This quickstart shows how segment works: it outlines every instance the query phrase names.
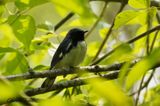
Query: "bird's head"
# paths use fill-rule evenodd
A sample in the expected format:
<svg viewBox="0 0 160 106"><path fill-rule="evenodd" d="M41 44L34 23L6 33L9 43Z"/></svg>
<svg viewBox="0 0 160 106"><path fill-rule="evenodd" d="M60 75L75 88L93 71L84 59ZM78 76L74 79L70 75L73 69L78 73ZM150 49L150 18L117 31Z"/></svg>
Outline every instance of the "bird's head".
<svg viewBox="0 0 160 106"><path fill-rule="evenodd" d="M89 31L85 31L77 28L74 28L70 30L67 35L69 37L73 40L78 42L79 41L83 41L84 40L84 36L86 32L87 32Z"/></svg>

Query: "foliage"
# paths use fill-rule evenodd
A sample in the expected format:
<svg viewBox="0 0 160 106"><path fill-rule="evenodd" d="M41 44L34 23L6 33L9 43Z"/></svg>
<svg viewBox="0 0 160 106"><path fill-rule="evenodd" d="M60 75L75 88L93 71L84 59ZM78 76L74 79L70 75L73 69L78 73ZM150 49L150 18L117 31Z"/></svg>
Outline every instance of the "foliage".
<svg viewBox="0 0 160 106"><path fill-rule="evenodd" d="M157 64L159 64L160 50L159 42L160 38L159 28L152 32L149 30L159 25L160 21L159 13L159 8L156 4L160 2L148 0L72 0L1 0L0 3L0 67L0 91L0 104L23 105L27 103L31 105L38 105L43 106L48 105L67 106L71 105L78 106L131 106L135 105L144 106L159 106L160 88L158 83L152 84L154 75L157 71ZM98 75L110 73L108 71L99 73L95 75L91 72L79 73L76 75L68 75L65 77L58 77L57 82L58 83L72 80L78 77L87 79L84 81L88 85L74 86L63 89L58 89L52 92L36 95L32 98L24 94L26 90L40 87L43 79L34 79L18 81L10 81L6 79L6 76L23 74L28 72L34 75L34 72L41 72L48 69L51 59L56 49L68 31L70 29L76 27L89 30L86 40L88 48L85 59L81 65L88 66L97 60L101 60L95 65L101 65L105 66L124 63L122 67L118 70L119 74L117 79L113 80L107 80ZM20 99L16 102L6 103L11 99L16 97L20 95L26 99L26 101ZM125 43L134 37L138 38L131 43ZM144 37L140 38L137 36L145 32L147 32ZM145 88L150 88L143 92L144 95L140 93ZM100 78L93 79L91 78L96 76ZM133 61L137 64L132 65ZM54 28L59 25L58 29ZM135 93L139 96L134 96ZM113 1L118 3L112 3ZM105 58L101 58L105 55Z"/></svg>

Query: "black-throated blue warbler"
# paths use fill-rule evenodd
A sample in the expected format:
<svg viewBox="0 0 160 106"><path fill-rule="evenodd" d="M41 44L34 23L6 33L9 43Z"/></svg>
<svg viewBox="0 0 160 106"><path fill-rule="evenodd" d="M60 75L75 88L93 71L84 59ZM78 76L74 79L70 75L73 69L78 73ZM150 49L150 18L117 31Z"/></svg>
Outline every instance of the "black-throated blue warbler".
<svg viewBox="0 0 160 106"><path fill-rule="evenodd" d="M80 64L83 60L85 56L87 48L87 46L84 39L85 33L88 31L84 31L80 29L76 28L74 28L69 31L64 39L60 44L53 57L51 62L50 69L50 70L53 69L67 68L76 66ZM48 77L43 83L41 86L43 88L47 87L47 88L51 87L54 83L56 77Z"/></svg>

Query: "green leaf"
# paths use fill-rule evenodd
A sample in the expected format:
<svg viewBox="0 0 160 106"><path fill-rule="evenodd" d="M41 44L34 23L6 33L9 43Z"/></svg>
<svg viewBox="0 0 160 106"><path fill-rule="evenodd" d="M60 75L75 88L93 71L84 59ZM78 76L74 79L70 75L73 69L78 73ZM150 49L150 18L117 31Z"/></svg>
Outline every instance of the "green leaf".
<svg viewBox="0 0 160 106"><path fill-rule="evenodd" d="M64 17L65 16L68 14L68 11L64 8L60 6L55 6L55 8L60 15Z"/></svg>
<svg viewBox="0 0 160 106"><path fill-rule="evenodd" d="M3 24L1 25L0 26L0 37L1 35L0 40L1 43L0 47L6 47L10 46L12 42L16 39L12 30L11 26L10 26L7 24Z"/></svg>
<svg viewBox="0 0 160 106"><path fill-rule="evenodd" d="M15 87L5 80L2 80L1 78L0 85L0 92L1 90L0 94L1 96L0 100L0 104L7 101L8 99L13 98L18 95L18 91L17 93L18 90L16 90L16 87Z"/></svg>
<svg viewBox="0 0 160 106"><path fill-rule="evenodd" d="M35 67L34 66L33 70L47 70L51 67L43 65L39 65Z"/></svg>
<svg viewBox="0 0 160 106"><path fill-rule="evenodd" d="M108 32L109 28L102 28L104 29L100 29L99 32L100 35L103 40Z"/></svg>
<svg viewBox="0 0 160 106"><path fill-rule="evenodd" d="M147 19L149 18L147 18L149 13L150 17L151 22L154 18L155 18L157 10L155 7L152 7L146 10L134 11L136 10L127 10L122 12L116 16L114 28L117 29L125 25L130 24L136 24L145 25L148 21Z"/></svg>
<svg viewBox="0 0 160 106"><path fill-rule="evenodd" d="M126 80L126 88L129 89L133 86L133 84L137 81L150 69L156 64L159 62L160 52L160 48L158 51L158 49L154 51L152 51L154 52L150 54L152 55L147 56L147 57L140 61L135 65L134 66L129 73Z"/></svg>
<svg viewBox="0 0 160 106"><path fill-rule="evenodd" d="M11 16L9 19L10 22L13 18L14 20L12 24L12 27L15 34L15 35L20 42L22 42L27 49L29 48L31 41L34 37L36 29L35 22L33 18L31 16L27 15L23 15L21 16ZM16 19L14 18L16 17Z"/></svg>
<svg viewBox="0 0 160 106"><path fill-rule="evenodd" d="M50 40L48 39L53 37L53 34L46 34L48 35L44 35L40 37L38 37L32 40L30 48L32 49L30 50L35 50L48 49L51 45L51 43L47 40Z"/></svg>
<svg viewBox="0 0 160 106"><path fill-rule="evenodd" d="M9 58L8 61L6 65L6 72L4 74L8 75L12 74L23 73L28 71L28 67L29 67L28 63L25 57L21 54L17 52L15 53L14 53L10 56L10 60Z"/></svg>
<svg viewBox="0 0 160 106"><path fill-rule="evenodd" d="M39 102L38 106L48 106L48 104L52 106L52 105L57 106L79 106L77 105L72 103L71 101L67 100L63 100L63 98L59 96L56 96L50 99L46 99L42 101L39 101Z"/></svg>
<svg viewBox="0 0 160 106"><path fill-rule="evenodd" d="M40 5L48 2L50 0L17 0L15 1L15 5L16 5L18 9L22 10L34 7L38 5Z"/></svg>
<svg viewBox="0 0 160 106"><path fill-rule="evenodd" d="M134 57L132 53L132 50L130 46L128 45L130 44L122 44L109 56L111 57L109 57L100 63L104 64L102 63L107 64L111 64L117 62L131 61Z"/></svg>
<svg viewBox="0 0 160 106"><path fill-rule="evenodd" d="M93 15L89 7L88 0L67 0L67 6L66 4L66 0L50 0L57 6L59 6L64 8L64 9L72 11L84 17L91 18Z"/></svg>
<svg viewBox="0 0 160 106"><path fill-rule="evenodd" d="M97 92L95 93L101 96L99 97L104 97L104 99L105 99L112 103L113 106L131 106L133 105L132 102L131 98L128 97L122 89L123 88L120 88L116 82L112 81L107 81L103 79L98 79L98 78L96 79L92 79L88 81L93 87L94 92Z"/></svg>
<svg viewBox="0 0 160 106"><path fill-rule="evenodd" d="M124 11L118 14L115 19L115 23L114 28L117 29L122 26L126 24L130 21L136 18L139 14L139 12L137 11L131 10L127 10L125 11Z"/></svg>
<svg viewBox="0 0 160 106"><path fill-rule="evenodd" d="M88 44L87 55L91 57L95 56L95 55L97 52L99 48L100 43L98 42L92 42Z"/></svg>
<svg viewBox="0 0 160 106"><path fill-rule="evenodd" d="M0 15L1 17L5 9L3 5L0 5Z"/></svg>
<svg viewBox="0 0 160 106"><path fill-rule="evenodd" d="M118 80L121 85L123 86L123 85L125 81L126 76L129 71L129 69L131 65L131 63L130 62L126 62L122 67L120 70L120 72L118 76Z"/></svg>
<svg viewBox="0 0 160 106"><path fill-rule="evenodd" d="M150 0L129 0L128 3L131 7L139 9L146 8L150 6Z"/></svg>
<svg viewBox="0 0 160 106"><path fill-rule="evenodd" d="M16 50L12 48L8 47L7 48L1 47L0 48L0 53L12 52L16 52Z"/></svg>
<svg viewBox="0 0 160 106"><path fill-rule="evenodd" d="M22 54L17 50L13 48L8 47L4 48L6 47L0 47L0 55L2 55L2 56L8 53L10 53L10 54L6 56L8 56L6 62L5 60L6 64L5 69L6 67L6 69L4 73L5 74L10 75L8 74L15 73L13 74L17 73L26 72L28 71L28 68L29 66L27 61L23 54Z"/></svg>

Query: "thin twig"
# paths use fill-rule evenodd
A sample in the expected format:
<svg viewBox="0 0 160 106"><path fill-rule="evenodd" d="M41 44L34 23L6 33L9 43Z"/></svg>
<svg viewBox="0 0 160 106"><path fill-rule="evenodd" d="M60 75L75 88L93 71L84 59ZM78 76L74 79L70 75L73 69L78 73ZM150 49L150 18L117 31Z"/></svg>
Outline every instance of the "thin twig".
<svg viewBox="0 0 160 106"><path fill-rule="evenodd" d="M113 26L114 26L115 18L114 19L111 25L111 26L108 31L106 35L99 48L95 56L92 61L92 62L96 60L103 48L108 39L112 32ZM118 14L122 11L125 6L124 2L123 4L122 2L120 8L117 13Z"/></svg>
<svg viewBox="0 0 160 106"><path fill-rule="evenodd" d="M141 90L143 86L145 76L147 72L145 73L144 74L142 78L140 83L139 88L137 95L137 97L135 101L135 106L139 105L138 104L139 99L141 92ZM147 34L146 39L146 55L149 55L150 53L150 47L149 46L150 42L150 38L149 34ZM148 11L147 18L147 30L150 30L152 23L151 25L151 20L149 12Z"/></svg>
<svg viewBox="0 0 160 106"><path fill-rule="evenodd" d="M157 37L159 32L159 31L160 30L156 31L155 35L151 44L150 51L152 51Z"/></svg>
<svg viewBox="0 0 160 106"><path fill-rule="evenodd" d="M141 88L142 91L146 86L147 88L147 86L152 78L155 72L155 70L154 68L151 74L148 79ZM129 96L132 96L136 94L139 90L138 88L138 91L136 91L130 94Z"/></svg>
<svg viewBox="0 0 160 106"><path fill-rule="evenodd" d="M94 24L85 37L87 38L96 27L99 22L104 14L105 11L107 6L108 2L105 2L104 6L98 18Z"/></svg>
<svg viewBox="0 0 160 106"><path fill-rule="evenodd" d="M159 31L160 30L156 31L155 35L151 44L150 50L151 52L153 48L157 37L159 32ZM156 15L158 23L160 24L160 18L158 14L158 12Z"/></svg>
<svg viewBox="0 0 160 106"><path fill-rule="evenodd" d="M137 36L125 42L125 43L129 43L130 44L146 36L146 35L151 33L155 31L160 29L160 25L159 25L155 27ZM121 46L120 44L119 46L118 46L112 50L101 57L93 62L91 65L96 65L97 64L104 59L114 52L117 48Z"/></svg>
<svg viewBox="0 0 160 106"><path fill-rule="evenodd" d="M75 13L71 12L59 22L55 25L54 30L55 31L60 28L63 24L71 18L74 14Z"/></svg>
<svg viewBox="0 0 160 106"><path fill-rule="evenodd" d="M140 94L143 86L142 87L143 84L146 73L145 73L142 78L140 82L140 85L138 91L137 97L135 101L135 106L139 105L138 104Z"/></svg>

